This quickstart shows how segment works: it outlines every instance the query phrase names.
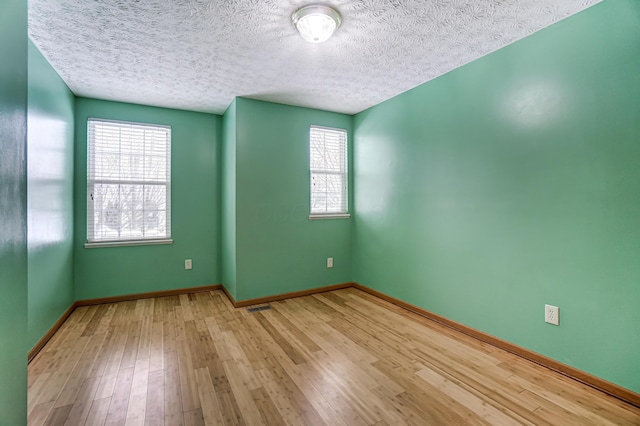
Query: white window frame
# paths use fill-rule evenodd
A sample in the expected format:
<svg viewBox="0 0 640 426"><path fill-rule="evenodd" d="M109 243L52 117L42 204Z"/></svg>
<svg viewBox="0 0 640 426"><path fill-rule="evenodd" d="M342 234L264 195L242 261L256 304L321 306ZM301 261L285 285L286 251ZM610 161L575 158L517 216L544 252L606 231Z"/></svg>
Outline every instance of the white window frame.
<svg viewBox="0 0 640 426"><path fill-rule="evenodd" d="M310 181L309 185L310 191L310 212L309 219L349 218L348 203L349 194L348 189L349 185L348 166L348 133L346 129L335 128L312 125L309 130L309 161ZM313 164L313 158L312 154L314 139L314 132L341 133L343 142L342 153L343 157L340 162L340 170L322 168L321 165ZM338 209L327 209L327 206L323 209L314 208L314 193L321 193L314 190L314 175L341 176L342 178L341 198L342 202L342 208Z"/></svg>
<svg viewBox="0 0 640 426"><path fill-rule="evenodd" d="M113 120L97 118L88 118L87 123L87 241L85 248L168 244L172 244L171 231L171 126ZM166 195L165 234L155 237L143 235L139 237L129 235L124 237L120 235L116 238L103 238L97 234L94 200L95 186L101 184L142 186L144 191L144 186L164 186ZM102 158L97 153L94 125L102 125L117 127L121 129L129 128L146 129L165 132L166 141L166 168L164 177L159 180L144 174L144 165L142 178L133 179L122 177L119 171L116 177L96 177L96 159ZM151 156L146 153L144 139L142 139L142 157L146 159ZM117 153L120 165L123 157L130 154L123 154L119 146ZM146 220L146 216L142 214L142 221Z"/></svg>

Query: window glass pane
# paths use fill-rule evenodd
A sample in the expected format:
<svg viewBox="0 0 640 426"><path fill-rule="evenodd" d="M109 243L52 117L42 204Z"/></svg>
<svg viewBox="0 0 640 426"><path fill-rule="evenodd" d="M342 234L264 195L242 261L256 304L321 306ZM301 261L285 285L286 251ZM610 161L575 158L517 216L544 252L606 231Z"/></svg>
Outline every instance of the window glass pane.
<svg viewBox="0 0 640 426"><path fill-rule="evenodd" d="M162 180L166 172L166 166L167 164L166 157L162 156L152 155L154 156L146 156L144 159L145 162L144 167L144 179L147 181L158 181Z"/></svg>
<svg viewBox="0 0 640 426"><path fill-rule="evenodd" d="M170 152L171 128L129 123L88 120L88 161L89 165L88 180L88 242L117 241L159 238L170 238Z"/></svg>
<svg viewBox="0 0 640 426"><path fill-rule="evenodd" d="M347 136L346 131L338 129L330 129L311 126L310 133L309 156L310 160L310 197L312 214L347 213Z"/></svg>

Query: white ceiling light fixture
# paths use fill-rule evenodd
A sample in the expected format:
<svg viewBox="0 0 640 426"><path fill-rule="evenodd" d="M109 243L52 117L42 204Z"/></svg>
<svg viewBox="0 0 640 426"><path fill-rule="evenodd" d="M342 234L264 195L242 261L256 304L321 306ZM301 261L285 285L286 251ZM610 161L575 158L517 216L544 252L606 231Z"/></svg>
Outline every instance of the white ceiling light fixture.
<svg viewBox="0 0 640 426"><path fill-rule="evenodd" d="M342 18L338 11L328 6L320 5L309 5L301 8L292 14L292 22L300 34L306 41L314 43L321 43L329 39L340 25Z"/></svg>

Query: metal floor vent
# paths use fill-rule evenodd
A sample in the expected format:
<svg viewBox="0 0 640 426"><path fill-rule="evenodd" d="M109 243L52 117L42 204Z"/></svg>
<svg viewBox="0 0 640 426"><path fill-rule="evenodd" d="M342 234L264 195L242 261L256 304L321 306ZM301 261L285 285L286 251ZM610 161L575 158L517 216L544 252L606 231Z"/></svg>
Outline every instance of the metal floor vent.
<svg viewBox="0 0 640 426"><path fill-rule="evenodd" d="M247 308L247 311L250 313L272 309L270 305L264 305L266 306L261 306L257 307Z"/></svg>

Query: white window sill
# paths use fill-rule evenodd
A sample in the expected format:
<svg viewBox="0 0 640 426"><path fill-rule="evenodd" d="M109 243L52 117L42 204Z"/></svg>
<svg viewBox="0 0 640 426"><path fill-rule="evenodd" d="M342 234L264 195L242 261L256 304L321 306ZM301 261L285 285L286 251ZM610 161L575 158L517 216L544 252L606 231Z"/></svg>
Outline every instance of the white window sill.
<svg viewBox="0 0 640 426"><path fill-rule="evenodd" d="M346 213L332 213L330 214L313 214L309 215L309 219L311 220L324 219L335 219L346 218L350 218L350 214Z"/></svg>
<svg viewBox="0 0 640 426"><path fill-rule="evenodd" d="M173 244L173 239L152 239L150 240L137 240L115 241L95 242L91 242L85 243L84 247L87 248L118 247L129 246L159 245Z"/></svg>

